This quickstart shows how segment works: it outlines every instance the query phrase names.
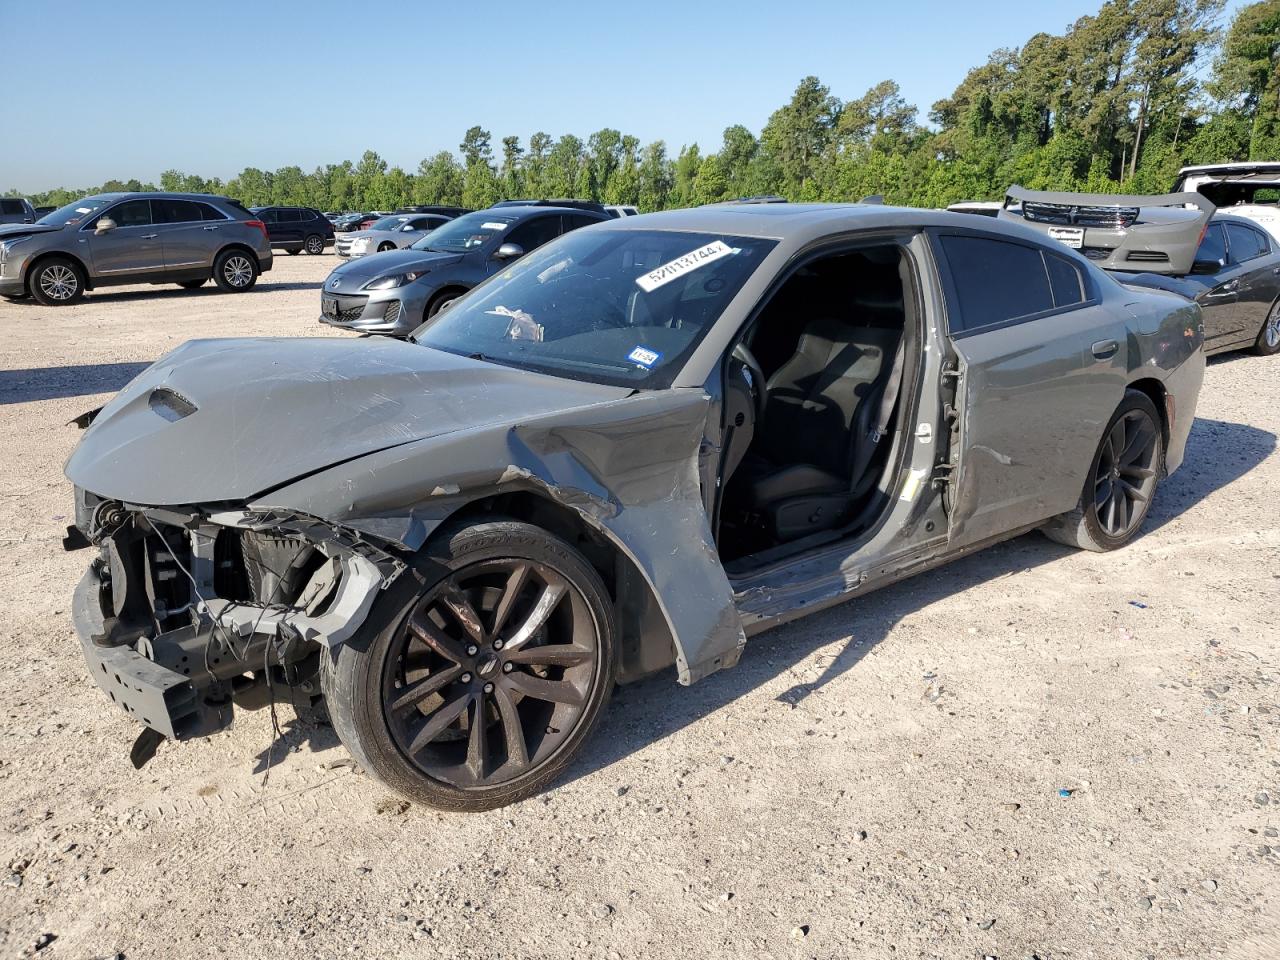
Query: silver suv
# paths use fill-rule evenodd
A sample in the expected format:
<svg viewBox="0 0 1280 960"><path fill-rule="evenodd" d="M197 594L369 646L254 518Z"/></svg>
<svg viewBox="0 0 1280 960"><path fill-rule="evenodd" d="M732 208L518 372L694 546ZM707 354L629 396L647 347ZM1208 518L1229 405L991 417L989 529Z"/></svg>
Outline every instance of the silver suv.
<svg viewBox="0 0 1280 960"><path fill-rule="evenodd" d="M140 283L174 283L193 290L212 278L223 291L242 292L252 288L260 273L272 268L272 253L266 226L238 202L224 197L199 194L151 193L109 193L87 197L47 214L35 223L0 226L0 296L15 300L29 295L48 307L76 303L86 290L101 286Z"/></svg>

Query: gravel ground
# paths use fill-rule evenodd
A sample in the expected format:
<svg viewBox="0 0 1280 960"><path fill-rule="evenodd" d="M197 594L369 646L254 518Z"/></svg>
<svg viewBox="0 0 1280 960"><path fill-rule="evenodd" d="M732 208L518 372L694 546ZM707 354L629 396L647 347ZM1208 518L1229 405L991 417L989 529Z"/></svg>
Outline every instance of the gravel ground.
<svg viewBox="0 0 1280 960"><path fill-rule="evenodd" d="M1143 537L1116 555L1079 554L1029 535L856 602L753 639L739 667L684 690L667 675L621 691L584 756L555 790L513 808L466 817L407 806L351 766L330 727L280 711L285 733L264 776L272 734L267 712L243 714L232 730L186 746L165 745L142 773L132 770L126 752L138 728L112 708L87 677L67 611L85 556L59 547L72 493L60 470L78 435L66 421L103 400L150 360L189 337L319 334L316 286L337 258L284 257L250 295L128 287L93 295L71 310L0 303L0 709L0 955L57 958L259 956L587 957L1130 958L1280 957L1280 684L1280 530L1272 514L1280 484L1280 364L1242 354L1211 362L1185 467L1162 488Z"/></svg>

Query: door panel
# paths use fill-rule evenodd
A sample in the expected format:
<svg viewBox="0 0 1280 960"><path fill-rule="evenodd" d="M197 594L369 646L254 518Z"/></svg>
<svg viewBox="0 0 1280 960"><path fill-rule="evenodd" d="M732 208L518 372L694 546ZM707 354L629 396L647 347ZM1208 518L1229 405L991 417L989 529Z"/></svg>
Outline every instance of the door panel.
<svg viewBox="0 0 1280 960"><path fill-rule="evenodd" d="M1073 508L1079 500L1099 440L1124 394L1127 378L1127 335L1124 323L1111 315L1111 309L1096 305L957 338L952 344L962 369L956 407L959 412L958 463L954 471L951 534L954 545L959 546L1040 521Z"/></svg>
<svg viewBox="0 0 1280 960"><path fill-rule="evenodd" d="M204 222L200 205L192 201L177 199L152 200L152 210L156 228L163 246L164 260L167 269L180 270L211 266L213 253L217 243L218 227L217 222Z"/></svg>
<svg viewBox="0 0 1280 960"><path fill-rule="evenodd" d="M152 222L149 200L128 200L107 209L82 229L83 238L89 248L95 274L107 279L122 274L159 272L164 269L163 247L158 230ZM117 222L116 228L107 233L99 235L94 232L97 221L105 217Z"/></svg>

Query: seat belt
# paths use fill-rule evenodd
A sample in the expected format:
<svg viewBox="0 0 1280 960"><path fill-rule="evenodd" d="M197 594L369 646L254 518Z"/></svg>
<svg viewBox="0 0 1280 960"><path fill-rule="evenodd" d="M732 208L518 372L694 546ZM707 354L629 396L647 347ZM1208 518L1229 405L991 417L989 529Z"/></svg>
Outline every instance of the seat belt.
<svg viewBox="0 0 1280 960"><path fill-rule="evenodd" d="M850 476L851 491L856 495L864 491L863 476L876 448L888 429L896 403L905 364L905 332L896 349L893 363L882 393L876 420L865 438L865 442L859 444Z"/></svg>

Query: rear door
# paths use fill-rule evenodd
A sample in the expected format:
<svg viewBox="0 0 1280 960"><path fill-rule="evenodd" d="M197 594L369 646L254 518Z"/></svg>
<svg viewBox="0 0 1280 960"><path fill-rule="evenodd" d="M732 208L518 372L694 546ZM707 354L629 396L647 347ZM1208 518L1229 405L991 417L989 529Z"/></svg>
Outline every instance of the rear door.
<svg viewBox="0 0 1280 960"><path fill-rule="evenodd" d="M206 229L201 207L206 206L193 201L173 198L151 200L154 222L163 245L165 266L169 270L187 270L211 266L212 256L210 249L214 235Z"/></svg>
<svg viewBox="0 0 1280 960"><path fill-rule="evenodd" d="M1215 262L1222 266L1216 274L1201 276L1208 289L1197 297L1202 309L1205 337L1205 350L1212 351L1236 340L1239 324L1236 314L1241 270L1230 266L1225 227L1221 222L1210 223L1196 254L1196 263Z"/></svg>
<svg viewBox="0 0 1280 960"><path fill-rule="evenodd" d="M111 206L88 222L80 231L80 238L89 248L95 275L107 279L128 274L158 273L164 270L163 246L152 216L151 201L144 199L129 199ZM105 218L113 220L116 225L111 231L101 234L95 232L98 221Z"/></svg>
<svg viewBox="0 0 1280 960"><path fill-rule="evenodd" d="M954 378L954 411L946 476L949 489L950 538L957 547L1040 522L1077 505L1100 438L1123 396L1127 381L1126 326L1116 312L1102 304L1095 277L1073 258L1035 244L964 230L936 232L932 237L945 293L949 344L958 376Z"/></svg>
<svg viewBox="0 0 1280 960"><path fill-rule="evenodd" d="M1274 255L1271 241L1265 233L1249 224L1228 222L1225 226L1227 236L1230 272L1237 285L1237 300L1233 313L1233 327L1229 339L1242 342L1255 340L1280 292L1280 256Z"/></svg>
<svg viewBox="0 0 1280 960"><path fill-rule="evenodd" d="M278 242L291 246L301 246L303 241L302 230L302 213L296 208L278 208Z"/></svg>

